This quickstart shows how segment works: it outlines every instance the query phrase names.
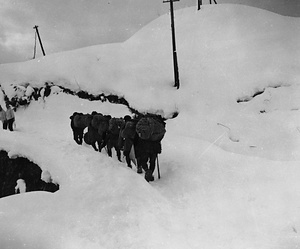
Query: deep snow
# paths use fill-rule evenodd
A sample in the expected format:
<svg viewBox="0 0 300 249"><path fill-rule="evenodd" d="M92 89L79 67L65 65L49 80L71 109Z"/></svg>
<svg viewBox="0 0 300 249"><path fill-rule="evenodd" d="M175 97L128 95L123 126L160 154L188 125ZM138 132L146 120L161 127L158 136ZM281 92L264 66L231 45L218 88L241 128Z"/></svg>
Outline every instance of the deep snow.
<svg viewBox="0 0 300 249"><path fill-rule="evenodd" d="M178 57L181 87L178 91L172 87L173 73L169 15L165 15L150 23L124 43L102 45L51 55L24 63L0 65L0 82L2 90L11 98L15 93L14 84L26 87L17 94L25 95L28 82L31 87L43 87L46 81L76 91L82 90L97 94L114 94L124 97L135 109L157 113L169 118L178 110L178 117L167 120L167 133L162 143L163 151L159 158L161 179L149 184L138 174L113 158L108 158L105 152L98 153L86 145L78 146L72 139L69 116L75 111L86 112L98 111L118 117L130 114L126 106L85 100L59 92L20 108L16 112L17 129L13 132L0 130L0 149L8 150L10 156L24 156L50 172L53 179L61 185L57 193L33 192L0 199L0 230L0 248L62 248L66 249L87 248L175 248L298 248L300 244L298 232L300 225L299 211L300 205L299 179L300 141L300 72L300 18L285 17L259 9L237 5L206 5L198 12L194 7L176 11L175 15Z"/></svg>

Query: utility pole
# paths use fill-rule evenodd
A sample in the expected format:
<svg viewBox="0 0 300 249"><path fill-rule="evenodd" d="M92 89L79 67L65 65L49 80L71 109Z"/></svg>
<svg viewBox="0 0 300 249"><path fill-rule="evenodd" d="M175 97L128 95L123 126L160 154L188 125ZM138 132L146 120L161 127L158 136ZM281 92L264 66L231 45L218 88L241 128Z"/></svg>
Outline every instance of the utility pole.
<svg viewBox="0 0 300 249"><path fill-rule="evenodd" d="M44 57L45 55L45 53L42 43L38 30L38 26L36 25L32 28L35 29L36 29L36 31L39 41L43 55Z"/></svg>
<svg viewBox="0 0 300 249"><path fill-rule="evenodd" d="M200 10L202 4L202 0L198 0L198 10Z"/></svg>
<svg viewBox="0 0 300 249"><path fill-rule="evenodd" d="M170 4L171 22L172 37L173 55L174 73L174 77L175 81L174 86L175 87L178 89L179 89L179 84L180 86L179 79L178 65L177 58L176 44L175 35L175 30L174 19L174 15L173 2L180 1L178 0L167 0L162 2L165 3L169 2Z"/></svg>
<svg viewBox="0 0 300 249"><path fill-rule="evenodd" d="M34 49L33 59L35 59L36 53L36 42L37 38L37 34L35 31L35 36Z"/></svg>

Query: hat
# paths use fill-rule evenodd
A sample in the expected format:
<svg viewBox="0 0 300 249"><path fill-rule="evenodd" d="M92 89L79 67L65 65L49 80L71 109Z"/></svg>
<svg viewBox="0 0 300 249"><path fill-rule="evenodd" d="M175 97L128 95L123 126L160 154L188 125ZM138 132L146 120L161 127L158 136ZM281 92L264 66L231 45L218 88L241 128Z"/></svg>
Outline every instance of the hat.
<svg viewBox="0 0 300 249"><path fill-rule="evenodd" d="M125 115L124 118L125 122L129 121L130 119L131 121L131 116L127 115Z"/></svg>

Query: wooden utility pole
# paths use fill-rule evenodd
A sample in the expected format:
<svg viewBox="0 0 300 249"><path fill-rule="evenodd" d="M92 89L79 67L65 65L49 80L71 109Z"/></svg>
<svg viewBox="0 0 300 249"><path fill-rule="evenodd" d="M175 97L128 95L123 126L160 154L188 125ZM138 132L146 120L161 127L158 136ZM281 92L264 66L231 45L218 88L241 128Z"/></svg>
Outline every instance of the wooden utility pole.
<svg viewBox="0 0 300 249"><path fill-rule="evenodd" d="M36 31L39 41L43 55L44 57L45 55L45 53L42 43L38 30L38 26L36 25L32 28L36 29Z"/></svg>
<svg viewBox="0 0 300 249"><path fill-rule="evenodd" d="M198 10L200 10L202 4L202 0L198 0Z"/></svg>
<svg viewBox="0 0 300 249"><path fill-rule="evenodd" d="M178 0L165 0L167 1L163 1L163 3L169 2L170 4L171 22L172 37L173 55L174 73L174 81L175 79L174 88L175 86L178 90L180 85L179 80L179 75L178 66L177 57L176 44L175 33L174 16L173 2L180 1Z"/></svg>

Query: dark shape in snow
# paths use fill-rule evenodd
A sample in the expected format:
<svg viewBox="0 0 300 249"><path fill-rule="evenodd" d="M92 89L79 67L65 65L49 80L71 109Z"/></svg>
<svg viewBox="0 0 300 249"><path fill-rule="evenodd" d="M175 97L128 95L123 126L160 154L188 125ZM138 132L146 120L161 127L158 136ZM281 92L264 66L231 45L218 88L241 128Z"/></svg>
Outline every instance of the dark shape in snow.
<svg viewBox="0 0 300 249"><path fill-rule="evenodd" d="M7 196L12 195L19 191L18 189L15 189L18 180L23 180L26 185L26 192L36 191L40 191L55 192L59 189L59 185L52 182L52 180L48 181L41 180L42 172L39 166L32 162L27 159L28 158L19 157L12 159L8 157L8 152L1 150L0 153L0 197L4 197Z"/></svg>

